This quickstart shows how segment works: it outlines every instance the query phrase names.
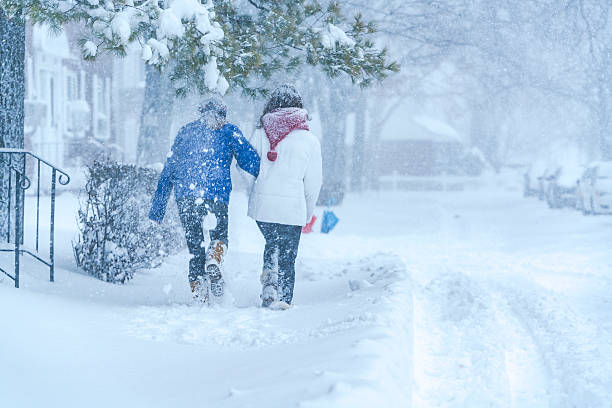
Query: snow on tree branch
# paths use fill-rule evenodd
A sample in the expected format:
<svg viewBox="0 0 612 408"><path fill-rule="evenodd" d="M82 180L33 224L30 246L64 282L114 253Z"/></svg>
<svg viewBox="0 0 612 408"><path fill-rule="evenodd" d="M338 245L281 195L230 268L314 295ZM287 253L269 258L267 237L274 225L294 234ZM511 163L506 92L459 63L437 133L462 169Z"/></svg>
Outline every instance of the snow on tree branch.
<svg viewBox="0 0 612 408"><path fill-rule="evenodd" d="M325 9L317 0L261 0L240 5L232 0L204 1L194 0L0 0L0 7L12 14L23 11L34 23L45 23L57 29L69 21L82 21L87 29L81 44L84 59L93 59L107 51L121 56L136 44L140 49L143 60L160 69L168 69L179 95L195 91L202 93L213 92L225 93L230 86L240 88L246 93L254 95L266 89L251 85L259 79L269 79L274 72L295 70L306 64L319 66L332 78L344 72L356 83L366 86L398 69L396 64L386 62L386 50L379 50L368 38L376 30L358 16L351 22L342 14L337 3L332 2Z"/></svg>

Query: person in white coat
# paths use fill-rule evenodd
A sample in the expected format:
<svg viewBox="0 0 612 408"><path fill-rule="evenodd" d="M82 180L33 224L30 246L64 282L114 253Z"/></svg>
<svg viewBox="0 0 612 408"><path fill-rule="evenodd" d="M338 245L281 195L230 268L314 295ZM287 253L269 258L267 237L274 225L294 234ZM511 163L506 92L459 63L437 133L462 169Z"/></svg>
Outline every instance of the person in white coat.
<svg viewBox="0 0 612 408"><path fill-rule="evenodd" d="M308 128L308 112L304 109L301 96L292 85L282 85L273 92L266 104L260 120L261 129L256 130L250 142L261 157L260 172L251 189L249 200L248 215L255 220L266 241L263 259L263 271L261 276L262 290L262 307L274 307L284 309L290 307L292 301L295 279L295 261L297 256L302 227L311 219L322 184L322 162L320 141Z"/></svg>

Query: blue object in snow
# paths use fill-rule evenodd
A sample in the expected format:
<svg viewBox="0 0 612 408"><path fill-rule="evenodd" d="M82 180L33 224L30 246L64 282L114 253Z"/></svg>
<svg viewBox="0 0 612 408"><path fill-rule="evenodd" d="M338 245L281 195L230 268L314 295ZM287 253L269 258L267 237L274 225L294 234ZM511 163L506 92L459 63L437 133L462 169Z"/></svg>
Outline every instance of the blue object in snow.
<svg viewBox="0 0 612 408"><path fill-rule="evenodd" d="M337 224L339 222L339 218L336 216L334 212L330 210L326 210L323 214L322 221L321 232L326 234L330 232Z"/></svg>

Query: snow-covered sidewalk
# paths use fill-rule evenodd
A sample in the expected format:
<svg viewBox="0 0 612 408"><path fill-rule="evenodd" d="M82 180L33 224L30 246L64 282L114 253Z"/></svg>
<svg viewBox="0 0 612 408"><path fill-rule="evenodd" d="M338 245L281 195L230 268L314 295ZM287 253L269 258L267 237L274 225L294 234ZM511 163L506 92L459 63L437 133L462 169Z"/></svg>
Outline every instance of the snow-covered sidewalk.
<svg viewBox="0 0 612 408"><path fill-rule="evenodd" d="M259 279L263 241L253 221L243 215L247 200L238 194L233 198L230 251L226 266L229 293L224 303L210 308L191 304L186 277L188 258L185 252L170 258L162 267L137 274L134 280L123 286L110 285L75 272L69 250L75 227L70 215L77 208L72 196L60 197L62 213L59 233L59 267L54 284L48 283L45 269L26 260L20 290L14 290L6 277L0 287L0 327L6 328L0 336L0 395L14 407L60 406L65 407L99 406L160 407L204 406L225 407L280 407L373 406L384 400L389 407L410 405L412 376L411 294L405 265L399 256L374 250L361 253L350 244L358 237L305 236L297 267L298 273L294 308L282 313L259 308Z"/></svg>
<svg viewBox="0 0 612 408"><path fill-rule="evenodd" d="M297 267L295 307L282 313L258 308L259 280L263 242L253 222L244 216L247 200L239 193L234 194L231 207L230 246L226 268L230 295L224 304L210 308L191 305L186 277L187 259L185 252L169 259L162 267L141 273L125 286L109 285L75 272L70 248L76 204L73 196L60 196L59 267L56 284L46 283L46 272L38 265L26 268L19 291L12 288L9 279L0 279L0 400L12 407L60 406L181 407L378 407L606 407L612 399L612 258L608 253L612 235L612 217L585 217L570 210L549 210L544 203L521 198L520 191L497 188L476 192L434 193L371 193L350 196L337 212L342 221L330 236L316 233L303 237Z"/></svg>

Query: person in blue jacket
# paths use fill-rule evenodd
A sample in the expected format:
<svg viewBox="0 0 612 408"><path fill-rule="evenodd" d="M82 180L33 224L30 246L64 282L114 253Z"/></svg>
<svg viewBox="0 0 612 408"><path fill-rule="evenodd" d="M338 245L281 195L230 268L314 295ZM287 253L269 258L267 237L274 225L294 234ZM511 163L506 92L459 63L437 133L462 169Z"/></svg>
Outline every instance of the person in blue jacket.
<svg viewBox="0 0 612 408"><path fill-rule="evenodd" d="M210 291L215 296L222 296L224 291L224 283L220 267L228 245L228 205L232 186L230 172L233 157L242 169L256 177L259 173L260 161L258 154L245 138L238 127L226 122L227 107L221 100L214 98L199 106L200 118L182 127L176 137L160 177L149 214L149 218L159 223L163 220L170 195L173 189L191 258L189 264L189 281L194 298L207 303ZM206 248L202 223L203 217L210 213L215 214L217 226L209 232L211 244Z"/></svg>

